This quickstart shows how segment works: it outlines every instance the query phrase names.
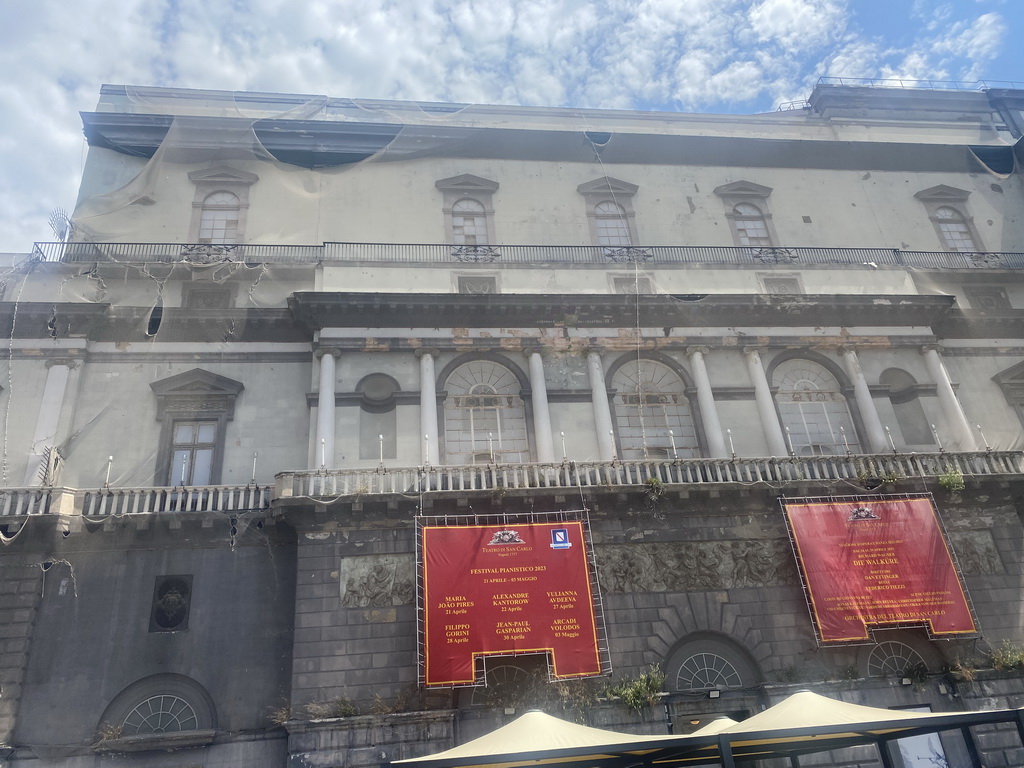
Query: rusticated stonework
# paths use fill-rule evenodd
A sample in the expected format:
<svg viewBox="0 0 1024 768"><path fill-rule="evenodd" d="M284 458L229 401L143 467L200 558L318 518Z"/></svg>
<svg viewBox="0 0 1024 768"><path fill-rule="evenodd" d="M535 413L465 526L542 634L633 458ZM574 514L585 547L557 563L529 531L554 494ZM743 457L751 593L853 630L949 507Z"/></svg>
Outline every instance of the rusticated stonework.
<svg viewBox="0 0 1024 768"><path fill-rule="evenodd" d="M775 540L714 542L683 542L598 546L597 553L602 589L611 592L654 592L703 590L797 584L798 578L790 544L786 539Z"/></svg>
<svg viewBox="0 0 1024 768"><path fill-rule="evenodd" d="M339 570L342 606L352 608L382 607L413 604L415 595L415 564L413 555L368 555L366 556L341 558Z"/></svg>

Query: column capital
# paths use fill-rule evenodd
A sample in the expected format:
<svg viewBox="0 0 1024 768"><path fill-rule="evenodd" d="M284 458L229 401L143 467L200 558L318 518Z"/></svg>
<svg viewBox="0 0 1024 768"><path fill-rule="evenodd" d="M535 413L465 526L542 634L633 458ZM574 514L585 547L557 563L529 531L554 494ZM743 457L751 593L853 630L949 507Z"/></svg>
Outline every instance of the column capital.
<svg viewBox="0 0 1024 768"><path fill-rule="evenodd" d="M596 355L599 357L603 357L606 351L604 348L596 346L588 346L583 350L587 356L592 355Z"/></svg>
<svg viewBox="0 0 1024 768"><path fill-rule="evenodd" d="M79 365L79 361L72 358L52 358L45 361L45 367L48 369L57 366L64 366L72 370L76 369Z"/></svg>
<svg viewBox="0 0 1024 768"><path fill-rule="evenodd" d="M742 347L743 354L747 356L758 355L767 348L766 347L754 345L748 345Z"/></svg>
<svg viewBox="0 0 1024 768"><path fill-rule="evenodd" d="M341 350L336 347L318 347L314 353L316 358L320 359L326 355L329 355L335 358L340 358L341 354Z"/></svg>
<svg viewBox="0 0 1024 768"><path fill-rule="evenodd" d="M710 352L710 347L702 345L698 345L694 346L685 347L685 351L688 356L692 356L696 353L703 355L708 355Z"/></svg>
<svg viewBox="0 0 1024 768"><path fill-rule="evenodd" d="M930 352L941 352L941 346L936 343L929 343L921 346L920 350L922 354Z"/></svg>
<svg viewBox="0 0 1024 768"><path fill-rule="evenodd" d="M538 341L526 341L521 346L521 353L528 358L535 353L543 356L548 348Z"/></svg>
<svg viewBox="0 0 1024 768"><path fill-rule="evenodd" d="M441 354L439 348L427 347L416 348L414 353L417 358L421 358L425 356L437 357Z"/></svg>

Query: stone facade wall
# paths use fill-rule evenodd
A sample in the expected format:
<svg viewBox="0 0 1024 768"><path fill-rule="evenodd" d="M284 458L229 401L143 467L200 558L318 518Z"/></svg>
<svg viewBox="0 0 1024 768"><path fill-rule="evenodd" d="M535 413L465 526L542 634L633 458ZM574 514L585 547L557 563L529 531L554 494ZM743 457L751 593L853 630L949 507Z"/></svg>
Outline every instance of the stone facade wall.
<svg viewBox="0 0 1024 768"><path fill-rule="evenodd" d="M35 561L25 557L6 558L0 571L0 692L0 745L11 744L17 716L17 709L21 694L32 636L45 573L41 561Z"/></svg>

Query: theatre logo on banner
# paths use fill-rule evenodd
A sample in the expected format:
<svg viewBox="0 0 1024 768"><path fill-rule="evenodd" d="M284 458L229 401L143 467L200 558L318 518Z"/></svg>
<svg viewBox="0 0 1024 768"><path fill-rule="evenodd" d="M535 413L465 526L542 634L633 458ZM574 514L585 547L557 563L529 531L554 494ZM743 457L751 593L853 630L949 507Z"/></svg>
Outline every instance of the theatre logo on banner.
<svg viewBox="0 0 1024 768"><path fill-rule="evenodd" d="M470 685L479 682L478 659L490 655L547 654L553 678L561 679L602 675L611 670L606 651L600 651L603 628L585 520L568 518L569 512L555 515L502 516L499 523L486 522L497 519L471 517L417 518L419 555L421 682L426 686Z"/></svg>
<svg viewBox="0 0 1024 768"><path fill-rule="evenodd" d="M821 644L867 641L873 628L900 626L925 626L932 637L947 637L977 634L977 628L969 602L931 496L866 498L860 497L782 499L782 503L808 596L812 617Z"/></svg>

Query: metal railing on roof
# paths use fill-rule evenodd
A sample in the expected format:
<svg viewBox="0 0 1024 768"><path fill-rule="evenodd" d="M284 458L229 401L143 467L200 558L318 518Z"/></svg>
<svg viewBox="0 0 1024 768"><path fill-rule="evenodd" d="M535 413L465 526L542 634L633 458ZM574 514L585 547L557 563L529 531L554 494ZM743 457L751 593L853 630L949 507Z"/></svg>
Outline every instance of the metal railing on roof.
<svg viewBox="0 0 1024 768"><path fill-rule="evenodd" d="M970 81L894 78L847 77L825 76L818 79L818 85L870 86L875 87L943 90L980 91L997 88L1017 89L1024 88L1024 83L1015 81L982 80Z"/></svg>
<svg viewBox="0 0 1024 768"><path fill-rule="evenodd" d="M329 242L322 245L224 245L149 243L77 243L39 242L34 245L34 257L47 262L160 263L210 264L219 262L293 264L339 263L446 264L533 265L546 264L641 264L651 267L681 265L784 266L837 265L879 267L912 267L936 269L1024 269L1024 252L954 252L910 251L890 248L697 246L693 245L610 247L578 245L523 245L457 246L442 244L405 244Z"/></svg>

